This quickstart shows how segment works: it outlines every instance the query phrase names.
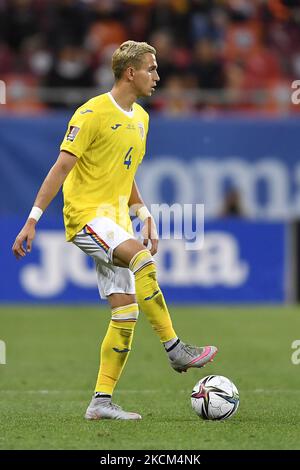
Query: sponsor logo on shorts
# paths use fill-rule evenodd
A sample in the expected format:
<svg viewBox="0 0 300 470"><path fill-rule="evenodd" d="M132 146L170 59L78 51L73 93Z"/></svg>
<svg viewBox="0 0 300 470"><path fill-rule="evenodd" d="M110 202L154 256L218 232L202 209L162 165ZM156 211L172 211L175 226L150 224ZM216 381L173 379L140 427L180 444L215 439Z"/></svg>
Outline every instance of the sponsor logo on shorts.
<svg viewBox="0 0 300 470"><path fill-rule="evenodd" d="M114 232L112 231L110 231L106 233L107 238L110 240L114 240Z"/></svg>

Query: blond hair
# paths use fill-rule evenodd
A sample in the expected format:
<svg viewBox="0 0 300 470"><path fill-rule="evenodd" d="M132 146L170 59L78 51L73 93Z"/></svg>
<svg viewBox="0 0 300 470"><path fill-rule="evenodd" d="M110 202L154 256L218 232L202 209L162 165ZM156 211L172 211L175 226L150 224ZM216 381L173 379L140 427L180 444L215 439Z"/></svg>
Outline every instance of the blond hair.
<svg viewBox="0 0 300 470"><path fill-rule="evenodd" d="M143 62L143 54L148 53L156 54L156 49L145 42L139 42L128 40L120 45L119 48L114 51L112 58L112 69L116 80L119 80L122 76L123 72L128 68L126 67L132 66L137 69L139 69Z"/></svg>

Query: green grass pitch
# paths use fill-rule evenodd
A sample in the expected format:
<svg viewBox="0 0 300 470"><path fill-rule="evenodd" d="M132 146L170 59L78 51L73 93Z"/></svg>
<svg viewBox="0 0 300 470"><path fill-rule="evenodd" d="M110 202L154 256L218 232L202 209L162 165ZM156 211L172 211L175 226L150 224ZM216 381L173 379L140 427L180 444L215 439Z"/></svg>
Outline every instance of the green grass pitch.
<svg viewBox="0 0 300 470"><path fill-rule="evenodd" d="M137 422L111 421L85 421L83 415L91 397L98 370L99 344L105 332L110 316L108 308L84 305L78 306L1 306L0 311L0 339L6 343L6 365L0 365L0 449L175 449L300 449L300 366L292 363L292 342L300 337L300 316L298 307L171 307L175 328L182 339L195 345L216 344L220 350L214 362L203 369L189 371L185 374L178 374L170 368L164 350L141 313L137 327L132 352L114 396L114 401L129 410L141 412L144 420ZM201 378L210 374L226 375L235 383L240 392L240 408L235 416L224 422L201 421L190 407L190 393L195 383Z"/></svg>

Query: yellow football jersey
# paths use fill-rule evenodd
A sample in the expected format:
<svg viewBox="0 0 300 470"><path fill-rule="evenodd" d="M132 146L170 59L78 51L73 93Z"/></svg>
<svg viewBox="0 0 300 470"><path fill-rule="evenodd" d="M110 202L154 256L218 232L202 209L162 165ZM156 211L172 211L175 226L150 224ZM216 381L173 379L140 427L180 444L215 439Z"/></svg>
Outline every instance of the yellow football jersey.
<svg viewBox="0 0 300 470"><path fill-rule="evenodd" d="M69 242L85 224L96 216L105 216L111 218L126 230L132 233L132 227L129 215L128 202L131 192L135 173L145 154L149 117L145 110L139 105L134 103L131 111L127 112L118 105L110 93L106 93L93 98L77 109L69 123L68 129L60 148L73 154L77 157L78 161L67 177L63 185L64 205L64 219L66 230L66 237Z"/></svg>

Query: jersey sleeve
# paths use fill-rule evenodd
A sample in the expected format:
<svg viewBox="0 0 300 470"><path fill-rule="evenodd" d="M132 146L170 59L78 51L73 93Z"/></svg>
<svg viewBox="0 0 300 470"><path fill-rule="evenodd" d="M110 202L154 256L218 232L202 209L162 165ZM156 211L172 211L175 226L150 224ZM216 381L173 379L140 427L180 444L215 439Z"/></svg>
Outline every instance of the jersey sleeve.
<svg viewBox="0 0 300 470"><path fill-rule="evenodd" d="M67 151L73 154L79 159L94 140L98 131L100 130L100 125L99 118L98 114L94 111L89 109L83 108L79 108L74 114L69 122L67 131L61 144L60 149L61 150Z"/></svg>

